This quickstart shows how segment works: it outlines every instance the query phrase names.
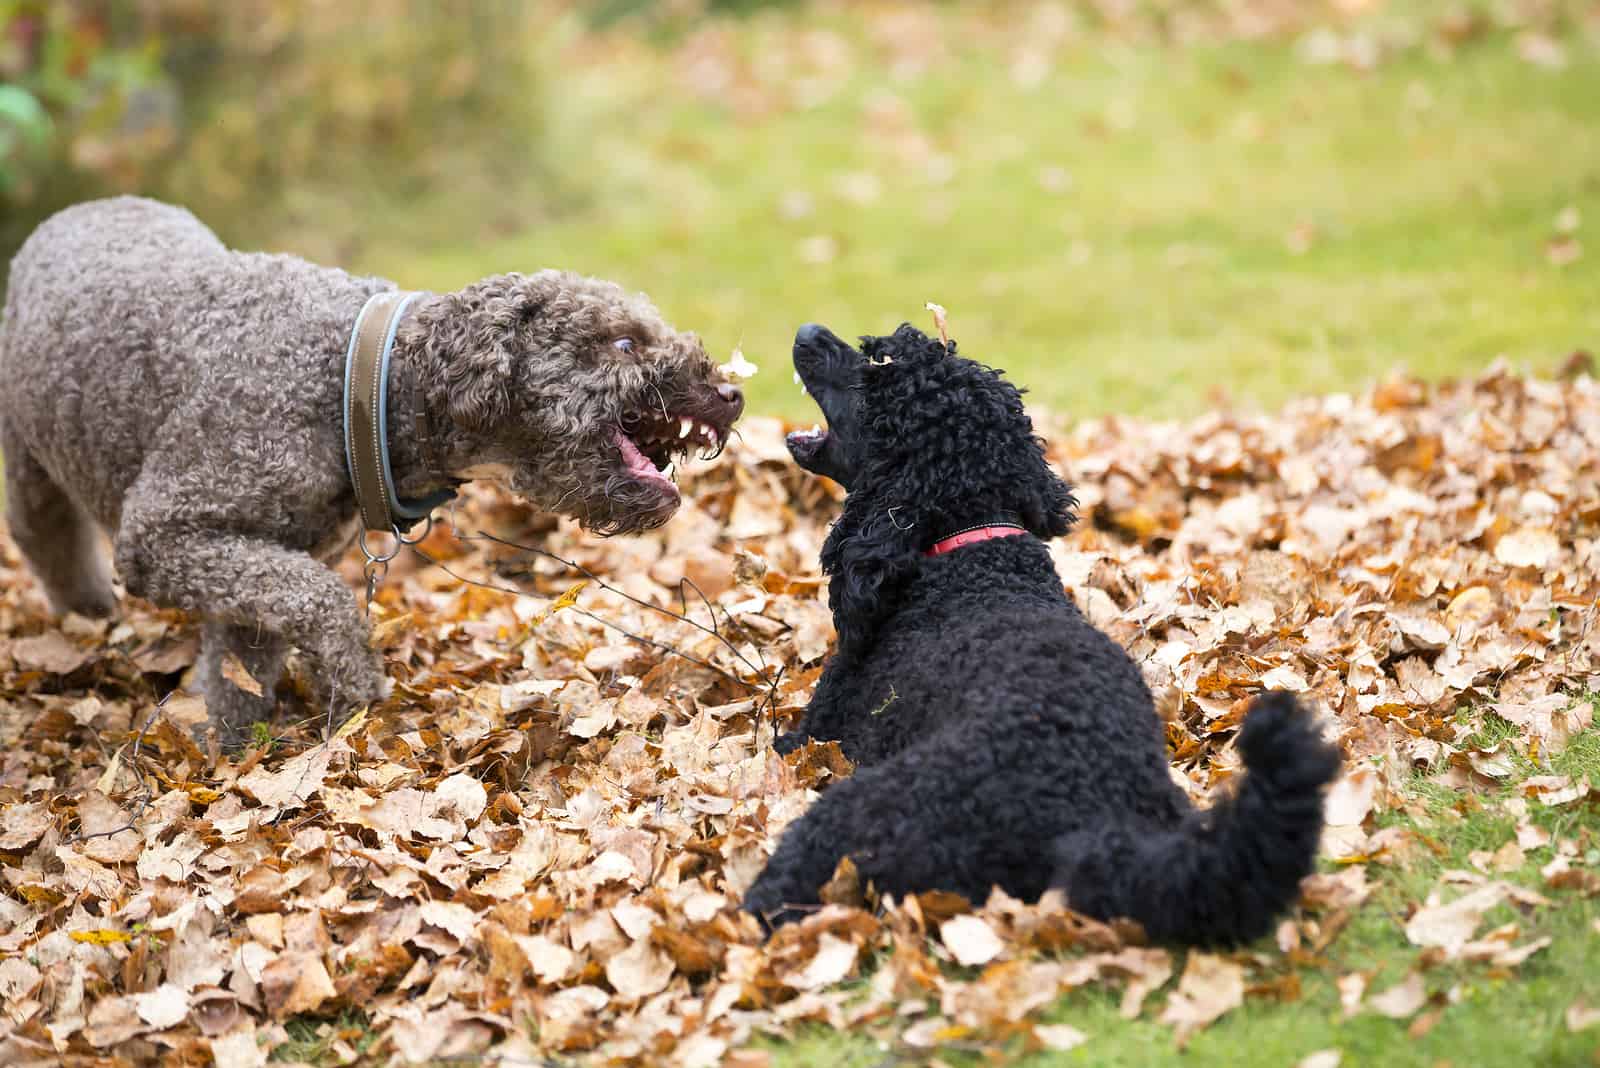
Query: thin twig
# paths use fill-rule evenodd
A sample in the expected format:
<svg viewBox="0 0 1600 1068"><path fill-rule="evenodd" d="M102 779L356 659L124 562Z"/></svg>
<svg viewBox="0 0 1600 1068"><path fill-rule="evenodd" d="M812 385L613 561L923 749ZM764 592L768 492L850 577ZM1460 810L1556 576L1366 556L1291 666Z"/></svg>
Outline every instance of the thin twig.
<svg viewBox="0 0 1600 1068"><path fill-rule="evenodd" d="M461 541L482 540L548 559L581 575L605 591L616 595L637 606L686 624L714 638L762 684L757 685L709 661L686 652L668 643L644 636L591 611L574 606L570 610L634 641L702 667L735 684L760 694L757 716L764 705L776 731L777 688L784 672L781 667L775 676L769 673L763 658L760 664L753 662L718 626L714 605L692 581L685 577L679 585L679 596L684 609L678 612L639 598L607 582L585 566L550 551L501 538L480 529L471 535L453 529L453 534ZM428 564L436 567L456 580L476 587L524 597L529 590L481 581L461 574L417 547L411 546L411 551ZM707 606L711 621L710 627L689 616L685 587L693 589Z"/></svg>
<svg viewBox="0 0 1600 1068"><path fill-rule="evenodd" d="M150 728L162 708L175 691L170 691L151 710L143 727L135 733L134 745L130 754L128 766L138 780L142 795L137 809L126 823L111 830L85 834L79 833L64 839L61 844L67 846L102 837L110 837L134 828L147 809L153 797L153 790L139 760L144 735Z"/></svg>

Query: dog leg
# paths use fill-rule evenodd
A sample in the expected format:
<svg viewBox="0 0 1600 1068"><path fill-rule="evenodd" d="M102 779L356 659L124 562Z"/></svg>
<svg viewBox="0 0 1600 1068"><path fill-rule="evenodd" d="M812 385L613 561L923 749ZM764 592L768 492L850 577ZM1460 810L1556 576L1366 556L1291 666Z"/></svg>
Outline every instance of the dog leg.
<svg viewBox="0 0 1600 1068"><path fill-rule="evenodd" d="M110 616L117 606L110 571L99 544L98 529L91 517L52 481L15 434L0 433L0 449L4 450L6 477L6 512L11 535L43 587L53 612L63 615L71 611L90 617Z"/></svg>
<svg viewBox="0 0 1600 1068"><path fill-rule="evenodd" d="M232 748L246 741L249 724L259 721L270 721L276 702L276 687L289 647L282 638L257 626L234 626L208 621L203 627L201 651L196 671L208 711L225 747ZM251 693L252 680L261 690L260 694ZM243 667L246 677L239 675L238 667ZM229 663L230 658L237 661L237 667Z"/></svg>
<svg viewBox="0 0 1600 1068"><path fill-rule="evenodd" d="M1054 864L1048 850L1053 834L1069 823L1067 796L1050 781L1047 759L1035 768L1001 760L1009 752L998 735L1016 727L977 723L948 735L934 735L883 762L859 768L851 777L828 789L801 818L787 828L769 863L747 893L742 906L772 927L798 919L819 903L818 892L844 856L852 857L863 882L898 897L932 888L954 891L981 905L994 883L1023 900L1033 900L1047 888ZM1043 732L1022 751L1044 753L1063 740ZM1036 781L1038 790L1017 789L1017 781Z"/></svg>
<svg viewBox="0 0 1600 1068"><path fill-rule="evenodd" d="M144 502L127 512L117 540L117 564L131 593L202 616L207 622L207 649L200 673L209 701L218 699L217 724L224 734L237 731L263 708L221 674L223 656L231 649L265 688L277 681L269 664L281 664L280 645L293 645L306 654L327 692L336 722L360 705L382 697L385 675L351 591L333 571L306 554L263 539L229 533L197 532L162 521L171 510ZM258 635L271 637L273 644L254 646Z"/></svg>

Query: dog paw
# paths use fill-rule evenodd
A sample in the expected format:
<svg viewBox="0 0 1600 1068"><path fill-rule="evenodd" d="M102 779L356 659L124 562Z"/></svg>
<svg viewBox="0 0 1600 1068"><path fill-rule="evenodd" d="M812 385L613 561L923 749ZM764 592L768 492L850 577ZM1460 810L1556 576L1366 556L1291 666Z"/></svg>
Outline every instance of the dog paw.
<svg viewBox="0 0 1600 1068"><path fill-rule="evenodd" d="M773 747L780 755L786 755L803 747L809 739L809 735L796 731L774 738Z"/></svg>

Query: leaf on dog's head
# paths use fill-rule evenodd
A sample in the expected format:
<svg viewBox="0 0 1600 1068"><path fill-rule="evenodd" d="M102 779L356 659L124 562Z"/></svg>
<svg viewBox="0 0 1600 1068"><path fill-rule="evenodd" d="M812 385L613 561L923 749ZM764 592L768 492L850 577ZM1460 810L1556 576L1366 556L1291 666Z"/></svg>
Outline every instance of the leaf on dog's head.
<svg viewBox="0 0 1600 1068"><path fill-rule="evenodd" d="M947 310L941 305L930 301L925 303L925 308L933 314L934 322L943 343L949 345L949 339L947 325Z"/></svg>

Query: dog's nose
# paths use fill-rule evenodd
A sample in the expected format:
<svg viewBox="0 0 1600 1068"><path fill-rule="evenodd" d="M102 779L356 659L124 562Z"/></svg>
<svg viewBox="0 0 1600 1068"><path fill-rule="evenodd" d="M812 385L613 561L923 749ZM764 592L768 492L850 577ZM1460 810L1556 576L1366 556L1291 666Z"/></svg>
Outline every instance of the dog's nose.
<svg viewBox="0 0 1600 1068"><path fill-rule="evenodd" d="M796 330L795 341L797 345L808 346L817 342L827 333L826 328L820 324L812 322L804 324Z"/></svg>
<svg viewBox="0 0 1600 1068"><path fill-rule="evenodd" d="M742 412L744 404L744 397L742 392L737 386L730 383L724 383L717 386L716 391L720 399L733 409L733 418L737 418Z"/></svg>

